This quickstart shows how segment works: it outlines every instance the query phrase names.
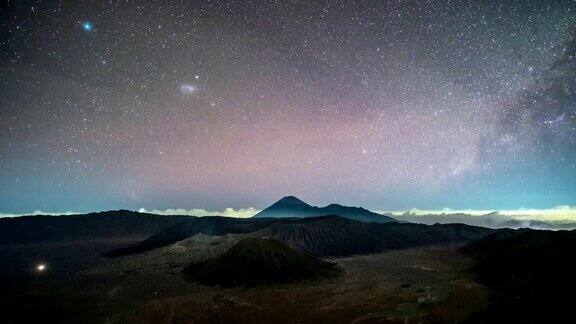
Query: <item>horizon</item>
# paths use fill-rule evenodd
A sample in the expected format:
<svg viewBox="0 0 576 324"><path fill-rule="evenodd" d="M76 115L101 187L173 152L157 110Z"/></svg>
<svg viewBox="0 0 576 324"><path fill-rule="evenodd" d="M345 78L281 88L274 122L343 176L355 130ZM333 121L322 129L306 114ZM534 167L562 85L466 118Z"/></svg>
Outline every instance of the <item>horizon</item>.
<svg viewBox="0 0 576 324"><path fill-rule="evenodd" d="M497 210L499 209L453 209L445 207L438 209L432 209L412 208L400 210L374 209L367 209L378 214L400 218L407 216L415 217L424 216L436 216L443 217L460 216L477 217L495 215L509 217L509 219L522 220L532 220L548 222L576 222L576 206L569 206L565 205L542 209L530 208L524 208ZM255 208L251 206L243 208L236 208L228 207L220 211L200 208L181 208L151 209L143 208L129 209L125 208L84 211L49 211L35 210L30 212L18 213L4 213L0 212L0 218L7 217L14 217L40 215L53 216L59 216L83 214L121 210L127 210L135 212L162 215L187 216L220 216L240 218L249 218L264 210L267 206L263 208ZM318 204L310 203L295 196L282 196L285 197L294 197L312 206L326 206L330 204L341 204L337 202L332 202L328 204ZM344 205L342 206L365 207L354 205Z"/></svg>

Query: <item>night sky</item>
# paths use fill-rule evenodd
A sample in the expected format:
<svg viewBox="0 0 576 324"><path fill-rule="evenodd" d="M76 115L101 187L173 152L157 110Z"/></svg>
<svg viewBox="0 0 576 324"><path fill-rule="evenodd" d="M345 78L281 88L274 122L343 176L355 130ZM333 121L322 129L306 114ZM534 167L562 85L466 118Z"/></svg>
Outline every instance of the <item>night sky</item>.
<svg viewBox="0 0 576 324"><path fill-rule="evenodd" d="M576 1L272 1L56 1L3 1L0 19L0 213L25 213L35 211L88 211L118 209L202 208L209 210L250 207L261 208L288 194L319 205L335 202L381 210L452 208L483 209L548 208L560 205L576 205Z"/></svg>

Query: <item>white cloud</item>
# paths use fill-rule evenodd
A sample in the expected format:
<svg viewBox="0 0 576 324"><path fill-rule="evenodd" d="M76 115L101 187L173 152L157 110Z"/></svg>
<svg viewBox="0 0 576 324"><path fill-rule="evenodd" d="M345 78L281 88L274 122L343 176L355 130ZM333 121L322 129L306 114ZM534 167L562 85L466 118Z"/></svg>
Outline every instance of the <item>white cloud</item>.
<svg viewBox="0 0 576 324"><path fill-rule="evenodd" d="M375 212L383 214L400 216L407 212L414 216L435 215L439 215L466 214L472 216L481 216L496 212L502 216L508 216L517 220L527 219L545 221L562 221L566 220L571 221L576 221L576 206L557 206L546 209L532 209L522 208L516 209L494 210L459 209L455 209L445 208L433 210L419 209L415 208L407 210L395 211L390 211L376 210Z"/></svg>
<svg viewBox="0 0 576 324"><path fill-rule="evenodd" d="M0 213L0 218L5 217L14 217L23 216L38 215L57 216L64 215L68 215L83 214L80 212L67 211L63 212L49 212L40 210L36 210L36 211L29 213L22 213L18 214L14 213Z"/></svg>
<svg viewBox="0 0 576 324"><path fill-rule="evenodd" d="M252 207L235 209L231 208L227 208L222 211L208 211L204 209L181 209L183 208L161 210L153 209L149 210L141 207L138 211L142 213L149 213L161 215L176 215L199 216L222 216L244 218L248 218L253 216L260 211Z"/></svg>
<svg viewBox="0 0 576 324"><path fill-rule="evenodd" d="M199 216L220 216L244 218L249 218L261 211L252 207L242 208L238 209L230 208L226 208L222 211L210 211L203 209L184 209L180 208L160 210L156 209L150 209L140 208L137 212L144 213L148 213L162 215L176 215ZM13 217L35 215L45 215L52 216L65 215L84 214L84 212L75 212L71 211L61 212L49 212L38 210L31 213L0 213L0 218L5 217Z"/></svg>

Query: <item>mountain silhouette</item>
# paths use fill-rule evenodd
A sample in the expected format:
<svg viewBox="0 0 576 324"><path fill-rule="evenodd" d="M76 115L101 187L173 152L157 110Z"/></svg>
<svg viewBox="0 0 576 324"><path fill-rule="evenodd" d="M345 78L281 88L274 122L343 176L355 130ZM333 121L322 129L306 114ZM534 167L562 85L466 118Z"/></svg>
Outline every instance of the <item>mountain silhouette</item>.
<svg viewBox="0 0 576 324"><path fill-rule="evenodd" d="M364 222L384 223L397 221L393 218L372 212L366 209L358 207L351 207L335 204L331 204L325 207L319 207L310 205L299 199L293 196L286 196L252 217L257 218L299 218L314 217L328 215L337 215L342 217Z"/></svg>
<svg viewBox="0 0 576 324"><path fill-rule="evenodd" d="M470 226L462 224L429 225L394 222L371 224L341 217L337 215L330 215L326 216L286 219L282 222L273 223L249 235L264 237L272 237L296 249L318 257L337 257L361 254L375 253L390 250L429 245L472 241L485 236L494 232L494 230L480 227Z"/></svg>
<svg viewBox="0 0 576 324"><path fill-rule="evenodd" d="M323 257L344 256L359 254L375 253L381 251L382 239L379 235L381 230L379 226L349 219L334 215L328 215L326 216L301 218L295 219L286 219L285 221L274 223L252 234L253 236L268 237L272 237L296 249L312 255Z"/></svg>
<svg viewBox="0 0 576 324"><path fill-rule="evenodd" d="M436 244L472 241L492 233L491 229L460 224L432 225L393 222L383 223L368 223L341 217L337 215L297 218L257 218L243 219L213 216L192 218L153 235L137 244L108 252L105 256L116 257L144 252L169 245L193 236L200 233L211 236L217 236L227 234L240 234L252 237L272 237L302 252L321 257L330 257L381 252L387 250Z"/></svg>
<svg viewBox="0 0 576 324"><path fill-rule="evenodd" d="M155 233L137 244L107 252L105 255L109 257L118 257L142 252L169 245L201 233L210 236L223 235L228 233L233 234L244 234L251 233L278 221L277 219L246 219L218 216L208 216L206 217L189 217L184 221L156 233Z"/></svg>
<svg viewBox="0 0 576 324"><path fill-rule="evenodd" d="M184 271L184 277L189 281L210 285L233 286L253 286L265 284L286 283L310 279L315 279L332 276L337 274L341 271L334 265L298 251L273 238L245 238L240 241L229 250L219 257L188 266Z"/></svg>
<svg viewBox="0 0 576 324"><path fill-rule="evenodd" d="M132 237L145 237L149 236L192 218L187 216L168 216L142 213L126 210L117 210L85 214L54 216L37 215L8 218L0 218L0 244L22 244L48 242L92 240L97 239L108 239Z"/></svg>

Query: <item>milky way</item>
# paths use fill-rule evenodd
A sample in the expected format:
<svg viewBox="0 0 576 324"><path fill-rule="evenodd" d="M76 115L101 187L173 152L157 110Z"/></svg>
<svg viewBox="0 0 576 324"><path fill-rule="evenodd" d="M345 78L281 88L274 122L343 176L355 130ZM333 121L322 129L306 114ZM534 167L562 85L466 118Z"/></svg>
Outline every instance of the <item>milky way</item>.
<svg viewBox="0 0 576 324"><path fill-rule="evenodd" d="M292 194L316 204L336 202L385 210L408 208L541 208L576 204L576 3L572 1L167 1L137 5L121 2L7 1L0 12L0 212L131 209L262 207L282 196Z"/></svg>

